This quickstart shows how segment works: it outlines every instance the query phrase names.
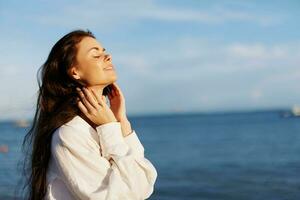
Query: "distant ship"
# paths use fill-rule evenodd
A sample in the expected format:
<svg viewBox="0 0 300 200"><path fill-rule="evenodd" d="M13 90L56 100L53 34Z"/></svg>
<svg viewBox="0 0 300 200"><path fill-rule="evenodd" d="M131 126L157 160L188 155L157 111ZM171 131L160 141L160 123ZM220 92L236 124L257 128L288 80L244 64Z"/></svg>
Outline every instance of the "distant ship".
<svg viewBox="0 0 300 200"><path fill-rule="evenodd" d="M15 126L24 128L29 126L30 125L28 121L24 119L20 119L22 120L17 120L14 122Z"/></svg>
<svg viewBox="0 0 300 200"><path fill-rule="evenodd" d="M300 117L300 106L296 105L295 105L290 109L292 110L285 111L281 113L281 116L285 118L296 117Z"/></svg>
<svg viewBox="0 0 300 200"><path fill-rule="evenodd" d="M296 106L296 105L292 107L292 114L297 117L300 117L300 106Z"/></svg>

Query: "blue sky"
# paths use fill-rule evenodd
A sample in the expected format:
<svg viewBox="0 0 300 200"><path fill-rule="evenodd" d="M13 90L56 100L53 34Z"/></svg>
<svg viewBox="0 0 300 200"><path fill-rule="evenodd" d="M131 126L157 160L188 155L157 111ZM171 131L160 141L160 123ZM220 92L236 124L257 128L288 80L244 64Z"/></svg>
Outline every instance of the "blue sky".
<svg viewBox="0 0 300 200"><path fill-rule="evenodd" d="M0 85L0 119L23 118L30 118L34 113L37 89L36 72L45 60L51 48L58 39L68 32L78 28L91 30L103 46L111 53L118 75L118 82L125 94L128 115L174 112L186 112L195 111L204 112L250 110L290 107L300 103L300 25L300 1L257 1L253 0L195 1L157 1L151 0L113 1L11 1L0 1Z"/></svg>

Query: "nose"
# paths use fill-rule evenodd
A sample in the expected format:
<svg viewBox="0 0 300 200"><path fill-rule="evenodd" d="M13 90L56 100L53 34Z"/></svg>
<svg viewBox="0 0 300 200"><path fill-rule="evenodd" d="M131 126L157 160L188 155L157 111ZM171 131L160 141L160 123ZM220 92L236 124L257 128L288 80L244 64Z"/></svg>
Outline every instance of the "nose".
<svg viewBox="0 0 300 200"><path fill-rule="evenodd" d="M112 60L112 56L110 54L106 54L108 55L105 55L105 61L111 61Z"/></svg>

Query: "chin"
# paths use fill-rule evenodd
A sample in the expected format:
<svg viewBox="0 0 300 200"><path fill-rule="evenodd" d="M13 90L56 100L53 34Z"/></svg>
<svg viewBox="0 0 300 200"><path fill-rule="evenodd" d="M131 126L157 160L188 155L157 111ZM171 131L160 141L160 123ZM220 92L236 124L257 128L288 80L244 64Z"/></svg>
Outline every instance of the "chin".
<svg viewBox="0 0 300 200"><path fill-rule="evenodd" d="M117 74L115 77L114 75L111 79L109 84L113 83L113 82L117 81Z"/></svg>

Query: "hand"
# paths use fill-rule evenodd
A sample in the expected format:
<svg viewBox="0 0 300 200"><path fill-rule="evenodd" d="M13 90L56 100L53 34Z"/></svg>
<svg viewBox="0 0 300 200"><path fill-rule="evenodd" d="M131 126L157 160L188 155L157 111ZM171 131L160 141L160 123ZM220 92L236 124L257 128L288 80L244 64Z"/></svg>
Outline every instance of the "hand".
<svg viewBox="0 0 300 200"><path fill-rule="evenodd" d="M106 123L113 122L117 121L112 110L107 106L105 96L100 97L96 95L95 91L91 89L86 89L88 88L83 87L83 89L76 88L79 94L80 98L78 102L78 106L84 115L96 125L101 125Z"/></svg>
<svg viewBox="0 0 300 200"><path fill-rule="evenodd" d="M110 107L116 118L121 124L122 132L124 137L128 136L132 131L131 125L128 119L127 118L126 112L125 99L123 94L119 86L118 86L115 81L113 84L112 82L112 92L108 94L108 96L110 103Z"/></svg>
<svg viewBox="0 0 300 200"><path fill-rule="evenodd" d="M110 102L110 108L114 114L117 120L121 122L122 121L126 121L127 119L126 112L125 99L123 94L120 88L117 84L116 82L115 82L111 84L112 86L112 92L108 94L108 98Z"/></svg>

